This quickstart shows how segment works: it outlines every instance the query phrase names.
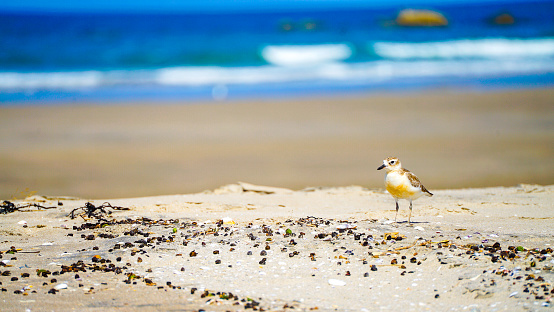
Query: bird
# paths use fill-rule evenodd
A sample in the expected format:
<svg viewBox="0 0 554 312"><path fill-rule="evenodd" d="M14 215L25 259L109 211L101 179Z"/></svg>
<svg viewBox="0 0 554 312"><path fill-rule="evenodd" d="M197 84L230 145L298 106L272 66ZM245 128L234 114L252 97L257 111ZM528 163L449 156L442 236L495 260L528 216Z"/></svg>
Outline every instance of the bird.
<svg viewBox="0 0 554 312"><path fill-rule="evenodd" d="M411 225L412 201L419 198L424 195L431 197L433 194L427 190L423 184L420 181L417 176L408 170L403 168L400 161L397 157L388 157L383 160L383 164L376 170L386 169L385 182L386 189L395 200L396 204L396 210L395 221L396 223L399 207L398 201L401 199L405 199L409 201L411 206L409 206L410 212L408 222Z"/></svg>

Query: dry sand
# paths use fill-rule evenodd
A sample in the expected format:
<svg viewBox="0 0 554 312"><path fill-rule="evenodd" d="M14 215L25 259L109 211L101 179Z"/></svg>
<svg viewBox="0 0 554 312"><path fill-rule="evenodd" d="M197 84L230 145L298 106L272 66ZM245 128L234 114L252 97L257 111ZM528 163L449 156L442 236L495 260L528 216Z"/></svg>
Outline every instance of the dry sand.
<svg viewBox="0 0 554 312"><path fill-rule="evenodd" d="M398 225L394 223L394 201L388 194L359 187L315 188L297 191L244 184L233 184L212 191L195 194L106 200L112 205L131 209L123 210L106 209L111 215L101 214L107 221L72 219L67 216L74 208L84 207L86 201L72 198L50 198L35 196L15 204L32 203L55 208L44 210L32 207L0 216L0 248L3 264L0 270L2 311L70 311L172 311L316 311L551 311L554 288L553 252L554 186L526 185L477 189L435 190L435 196L414 202L413 225L407 224L407 203L402 202ZM98 200L91 203L97 207L106 201Z"/></svg>
<svg viewBox="0 0 554 312"><path fill-rule="evenodd" d="M0 107L0 198L23 198L31 192L52 195L68 195L94 199L179 194L198 192L238 181L300 189L310 186L334 186L361 185L371 188L382 187L382 173L375 170L386 156L397 156L403 161L403 165L417 174L428 189L499 186L514 186L520 183L554 185L554 89L534 89L518 91L481 93L432 92L266 101L248 101L233 103L140 103L114 105L84 104L14 107Z"/></svg>

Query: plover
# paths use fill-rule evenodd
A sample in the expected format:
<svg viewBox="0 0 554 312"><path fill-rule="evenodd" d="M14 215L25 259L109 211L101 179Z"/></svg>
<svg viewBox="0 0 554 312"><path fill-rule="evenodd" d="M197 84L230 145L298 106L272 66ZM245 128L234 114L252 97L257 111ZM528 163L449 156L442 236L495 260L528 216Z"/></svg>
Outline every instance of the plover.
<svg viewBox="0 0 554 312"><path fill-rule="evenodd" d="M407 199L410 203L410 213L408 221L411 224L412 201L424 195L429 196L434 196L420 182L416 175L406 169L402 168L401 163L397 157L389 157L383 160L383 165L377 168L377 170L386 169L385 182L386 190L392 195L396 203L396 208L395 223L399 208L398 199Z"/></svg>

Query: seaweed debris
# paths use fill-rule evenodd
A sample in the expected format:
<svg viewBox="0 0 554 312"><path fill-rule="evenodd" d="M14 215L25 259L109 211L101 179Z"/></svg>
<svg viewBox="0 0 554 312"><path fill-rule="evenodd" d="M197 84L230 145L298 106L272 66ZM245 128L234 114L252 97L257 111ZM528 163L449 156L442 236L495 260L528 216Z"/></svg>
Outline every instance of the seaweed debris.
<svg viewBox="0 0 554 312"><path fill-rule="evenodd" d="M0 214L5 214L12 213L16 211L27 212L33 210L20 210L26 208L35 207L39 209L53 209L58 207L54 207L56 206L50 207L42 206L42 205L34 203L25 204L21 205L17 205L12 202L5 200L0 205Z"/></svg>
<svg viewBox="0 0 554 312"><path fill-rule="evenodd" d="M88 218L94 218L98 220L107 221L104 217L112 213L113 212L105 209L110 208L114 210L130 210L130 208L118 206L114 206L107 202L106 202L99 206L96 206L88 201L83 207L79 207L74 209L70 212L68 216L69 216L73 219L78 216L82 217L85 221L87 217ZM76 214L77 210L82 210L82 212Z"/></svg>

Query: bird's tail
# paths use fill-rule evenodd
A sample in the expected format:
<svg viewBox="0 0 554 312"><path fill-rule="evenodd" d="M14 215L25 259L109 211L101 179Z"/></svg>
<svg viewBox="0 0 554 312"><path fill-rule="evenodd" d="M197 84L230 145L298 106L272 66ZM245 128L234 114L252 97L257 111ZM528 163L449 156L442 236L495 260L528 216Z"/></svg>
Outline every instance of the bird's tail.
<svg viewBox="0 0 554 312"><path fill-rule="evenodd" d="M434 195L430 192L422 185L422 190L425 194L426 195L430 197Z"/></svg>

